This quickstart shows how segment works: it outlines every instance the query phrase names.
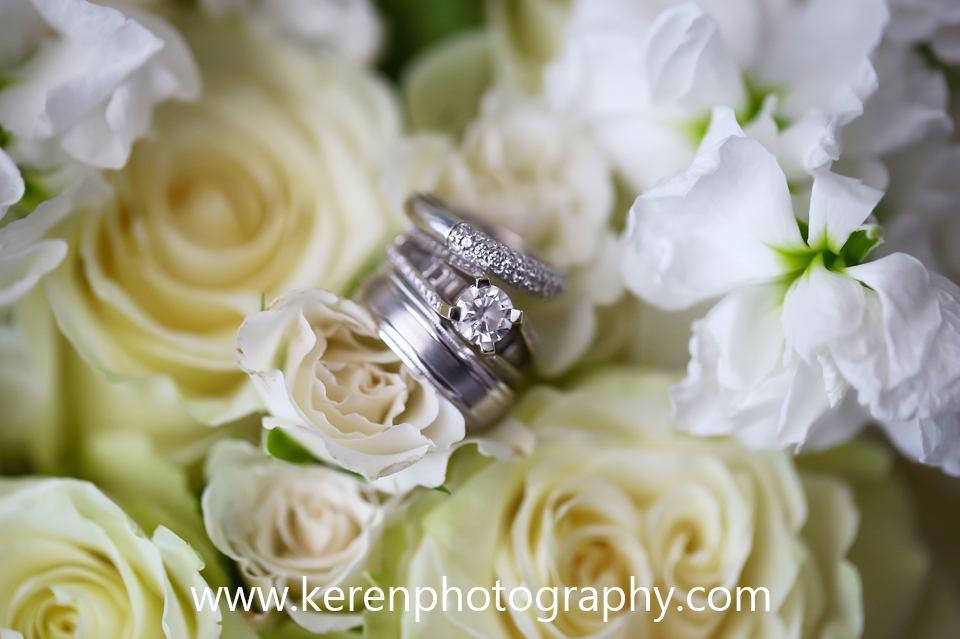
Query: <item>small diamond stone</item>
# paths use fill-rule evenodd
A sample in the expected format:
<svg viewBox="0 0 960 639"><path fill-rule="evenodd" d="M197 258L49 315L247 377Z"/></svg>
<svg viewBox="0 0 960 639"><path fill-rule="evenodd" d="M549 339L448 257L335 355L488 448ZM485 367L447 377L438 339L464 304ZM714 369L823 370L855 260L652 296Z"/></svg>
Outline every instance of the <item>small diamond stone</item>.
<svg viewBox="0 0 960 639"><path fill-rule="evenodd" d="M491 345L502 339L510 330L513 324L510 318L514 306L508 295L496 286L486 286L482 288L470 286L457 297L455 306L461 310L460 320L454 323L454 327L469 343L478 345L485 344Z"/></svg>

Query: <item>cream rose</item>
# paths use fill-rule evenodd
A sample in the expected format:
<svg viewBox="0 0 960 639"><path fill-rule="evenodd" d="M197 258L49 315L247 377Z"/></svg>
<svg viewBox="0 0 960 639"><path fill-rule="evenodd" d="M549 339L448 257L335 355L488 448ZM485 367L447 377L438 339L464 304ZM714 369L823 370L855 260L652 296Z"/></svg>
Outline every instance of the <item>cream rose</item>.
<svg viewBox="0 0 960 639"><path fill-rule="evenodd" d="M208 25L188 35L204 75L205 92L197 104L169 104L155 113L155 137L137 144L125 169L109 176L116 194L106 205L82 214L65 233L71 248L62 266L46 283L59 326L84 359L110 380L149 378L171 385L193 415L202 421L217 424L245 415L257 406L255 391L231 360L236 331L245 316L260 309L261 298L311 284L343 292L393 229L391 209L380 199L375 183L378 166L398 127L397 108L385 87L367 73L352 66L307 58L239 31L219 31Z"/></svg>
<svg viewBox="0 0 960 639"><path fill-rule="evenodd" d="M415 622L412 611L404 618L404 637L569 637L856 637L862 625L859 574L845 557L857 531L857 512L848 486L834 476L802 476L787 453L751 453L732 440L692 438L674 431L669 420L668 377L647 374L616 372L590 380L568 394L550 389L533 390L515 415L537 432L541 441L531 458L516 464L492 463L473 474L426 514L422 522L424 535L412 556L407 585L441 587L441 575L465 594L473 587L492 588L497 580L509 590L522 584L535 595L542 588L558 588L560 603L571 586L570 607L553 613L549 591L528 610L456 611L454 594L445 614L439 605ZM636 611L613 612L605 624L602 607L592 612L587 587L597 588L602 603L603 587L630 589L631 578L651 591L651 612L646 612L644 594L638 593ZM767 588L770 611L765 613L762 590L757 596L757 612L736 611L737 587ZM735 604L722 613L708 608L709 593L720 586L731 591ZM673 599L665 613L653 590L656 586L664 597L674 587ZM725 597L719 592L712 601L721 608ZM688 600L705 611L689 609Z"/></svg>
<svg viewBox="0 0 960 639"><path fill-rule="evenodd" d="M201 592L206 585L199 572L203 565L198 555L184 542L166 528L159 527L149 539L121 510L90 483L64 479L0 480L0 608L0 624L7 636L46 639L110 637L120 639L214 639L220 635L220 613L208 610L198 612L192 603L191 587Z"/></svg>
<svg viewBox="0 0 960 639"><path fill-rule="evenodd" d="M289 588L290 596L286 610L299 625L313 632L328 632L346 629L361 624L360 613L302 610L295 602L302 601L304 577L308 594L320 587L312 599L323 609L323 594L333 586L348 592L349 587L368 586L369 582L362 577L376 557L385 511L375 490L367 483L340 471L319 465L294 465L272 459L245 441L225 440L215 445L207 458L206 472L208 483L202 498L204 520L209 537L220 551L236 561L245 582L250 586Z"/></svg>
<svg viewBox="0 0 960 639"><path fill-rule="evenodd" d="M379 338L373 317L361 306L320 289L302 289L277 298L269 308L248 318L241 326L236 339L236 364L253 379L270 415L263 422L266 428L280 428L317 457L373 480L402 471L432 452L444 452L465 437L464 417L425 380L419 380Z"/></svg>

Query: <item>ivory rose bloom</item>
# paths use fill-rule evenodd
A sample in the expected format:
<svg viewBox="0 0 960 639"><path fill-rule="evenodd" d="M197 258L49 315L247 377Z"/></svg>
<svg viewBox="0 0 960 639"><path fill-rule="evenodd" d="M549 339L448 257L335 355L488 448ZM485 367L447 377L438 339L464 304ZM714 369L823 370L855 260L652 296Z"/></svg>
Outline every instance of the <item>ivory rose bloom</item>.
<svg viewBox="0 0 960 639"><path fill-rule="evenodd" d="M111 381L146 377L172 386L195 418L215 425L247 414L257 406L256 393L231 360L236 332L244 317L260 309L262 298L311 284L343 292L392 230L391 212L378 195L375 182L378 165L398 126L395 105L383 85L354 67L307 58L291 50L271 46L242 31L226 32L207 26L190 40L205 76L206 91L196 104L168 104L155 114L156 135L138 144L124 170L108 176L116 193L104 205L81 216L63 232L71 247L64 264L46 283L60 328L87 362Z"/></svg>
<svg viewBox="0 0 960 639"><path fill-rule="evenodd" d="M490 463L451 489L423 518L424 536L412 555L406 583L440 589L442 576L466 593L473 587L489 588L498 580L508 591L521 584L535 593L541 588L559 588L561 607L553 618L553 610L455 612L455 595L443 613L439 604L416 623L411 613L404 619L403 637L483 637L484 639L568 637L858 637L862 621L859 577L846 555L858 529L852 494L843 482L829 476L803 477L787 453L752 453L731 439L698 439L680 433L670 423L667 390L670 379L656 374L616 371L592 379L567 394L548 388L535 389L515 413L538 434L539 445L527 460L515 464ZM663 595L675 587L671 604L658 623L661 607L652 593L651 612L646 612L643 594L638 595L636 610L613 612L605 624L601 608L591 612L587 587L597 588L602 599L604 586L629 591L632 575L636 586L658 587ZM764 612L763 594L758 595L758 612L693 610L687 605L688 592L696 606L707 606L707 595L714 588L767 588L770 612ZM569 611L563 609L564 588L578 588L570 593ZM539 608L550 608L549 592Z"/></svg>
<svg viewBox="0 0 960 639"><path fill-rule="evenodd" d="M303 577L307 580L307 594L320 587L313 599L322 608L323 594L331 587L369 586L363 576L376 558L385 512L377 493L368 483L340 471L320 465L294 465L272 459L245 441L224 439L211 449L206 466L208 483L202 498L204 520L208 535L218 549L235 561L245 582L250 586L290 588L288 605L302 600ZM346 629L360 624L360 614L301 610L285 609L299 625L313 632L327 632Z"/></svg>
<svg viewBox="0 0 960 639"><path fill-rule="evenodd" d="M119 508L90 483L66 479L0 480L0 607L0 626L8 636L42 639L110 637L128 639L216 639L220 634L220 613L207 610L199 612L193 607L190 588L200 591L207 586L198 571L204 566L199 557L187 544L167 529L160 526L149 539Z"/></svg>
<svg viewBox="0 0 960 639"><path fill-rule="evenodd" d="M265 311L252 315L241 326L236 339L236 364L253 379L270 415L262 420L266 428L280 428L317 457L373 480L400 472L434 452L444 452L465 437L464 417L425 380L417 379L392 350L379 338L373 317L356 303L319 289L302 289L277 298Z"/></svg>

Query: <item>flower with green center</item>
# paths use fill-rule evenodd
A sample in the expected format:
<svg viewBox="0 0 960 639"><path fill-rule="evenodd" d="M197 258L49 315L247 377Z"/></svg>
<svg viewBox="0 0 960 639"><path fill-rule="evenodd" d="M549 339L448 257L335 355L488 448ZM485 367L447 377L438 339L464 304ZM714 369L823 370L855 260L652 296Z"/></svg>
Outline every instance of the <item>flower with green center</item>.
<svg viewBox="0 0 960 639"><path fill-rule="evenodd" d="M721 299L694 327L687 378L672 390L676 420L691 432L706 435L736 433L749 443L761 447L832 443L847 437L870 417L882 424L900 447L918 459L960 474L960 287L927 269L917 259L898 252L873 261L863 261L878 239L878 227L866 221L883 194L852 179L823 170L815 172L808 209L797 211L783 171L776 158L757 141L744 136L731 109L719 110L697 158L689 169L639 197L631 210L621 266L628 287L646 302L674 311L708 300Z"/></svg>
<svg viewBox="0 0 960 639"><path fill-rule="evenodd" d="M804 176L840 157L839 130L863 112L863 102L878 88L871 58L888 20L888 10L883 0L819 0L771 3L759 0L736 2L661 0L642 2L634 0L575 1L557 55L544 71L544 98L554 109L568 113L590 130L628 184L640 193L691 162L714 107L725 106L735 109L748 134L774 151L791 178Z"/></svg>

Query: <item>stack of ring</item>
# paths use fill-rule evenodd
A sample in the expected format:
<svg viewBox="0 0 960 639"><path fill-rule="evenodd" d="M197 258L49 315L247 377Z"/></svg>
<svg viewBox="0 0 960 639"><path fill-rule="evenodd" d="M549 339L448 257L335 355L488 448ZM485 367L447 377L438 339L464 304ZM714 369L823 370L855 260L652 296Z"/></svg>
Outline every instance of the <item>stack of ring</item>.
<svg viewBox="0 0 960 639"><path fill-rule="evenodd" d="M523 314L499 284L548 300L564 291L565 275L536 257L526 243L508 230L478 221L470 214L453 208L434 196L414 193L406 202L406 211L414 227L397 238L387 250L388 264L365 280L356 294L377 319L380 336L415 374L428 380L463 413L469 429L483 428L501 416L511 402L516 388L527 378L533 367L535 341Z"/></svg>

